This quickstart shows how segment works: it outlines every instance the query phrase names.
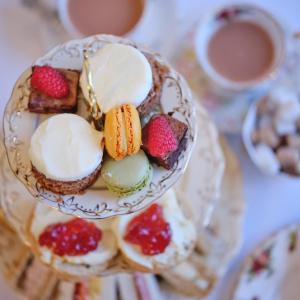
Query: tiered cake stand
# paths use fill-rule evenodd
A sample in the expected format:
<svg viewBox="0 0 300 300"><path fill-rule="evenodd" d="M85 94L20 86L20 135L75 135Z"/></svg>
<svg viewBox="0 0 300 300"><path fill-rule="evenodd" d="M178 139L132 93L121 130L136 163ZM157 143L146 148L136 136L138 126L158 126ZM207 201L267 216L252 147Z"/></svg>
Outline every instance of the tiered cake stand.
<svg viewBox="0 0 300 300"><path fill-rule="evenodd" d="M101 219L131 213L146 207L161 196L174 185L179 202L184 211L194 222L197 229L197 244L190 258L181 264L160 274L163 279L159 285L162 292L177 298L178 292L172 292L173 288L199 298L208 294L232 257L240 244L240 228L243 211L243 203L241 193L241 177L237 161L224 139L221 139L221 147L216 128L200 105L193 102L192 95L184 80L178 73L171 69L170 75L166 79L161 100L163 112L170 113L188 125L188 141L186 150L182 153L173 169L168 171L155 167L153 179L149 186L136 194L125 198L119 198L107 191L100 180L82 195L59 196L44 190L36 181L31 172L31 166L27 151L30 138L37 125L43 118L39 115L32 114L27 111L27 105L29 88L28 84L29 70L22 74L15 86L4 116L5 148L1 145L0 158L1 165L0 180L2 187L0 191L2 210L17 234L27 246L32 247L28 234L28 226L30 218L38 200L65 213L85 218ZM98 36L75 41L57 47L38 60L35 64L49 64L54 66L81 69L83 48L88 48L91 53L107 43L118 42L129 44L128 41L110 36ZM96 276L135 271L120 262L103 272L92 274ZM185 277L184 272L179 272L186 265L197 267L194 278ZM79 114L86 116L87 110L83 100L79 99ZM142 51L152 55L163 64L166 64L158 55L146 49L139 47ZM226 164L224 176L224 160ZM199 281L207 283L199 285ZM227 231L228 225L232 230Z"/></svg>

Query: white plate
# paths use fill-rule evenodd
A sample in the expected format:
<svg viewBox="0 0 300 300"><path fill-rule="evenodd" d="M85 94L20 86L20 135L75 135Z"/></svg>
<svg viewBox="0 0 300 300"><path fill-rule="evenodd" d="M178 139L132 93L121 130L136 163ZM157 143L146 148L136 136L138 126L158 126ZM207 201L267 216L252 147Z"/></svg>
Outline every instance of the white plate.
<svg viewBox="0 0 300 300"><path fill-rule="evenodd" d="M39 123L48 116L28 112L29 78L30 71L24 72L16 83L11 97L6 108L4 119L5 144L10 165L13 171L18 178L37 199L65 213L87 218L104 218L136 211L146 206L159 197L181 177L188 163L195 140L196 130L195 112L191 93L183 78L178 73L171 69L164 83L161 102L164 113L172 112L174 117L186 123L188 127L187 135L187 146L171 170L166 170L155 166L151 183L140 191L127 197L120 198L106 189L101 182L95 184L85 191L84 195L71 195L61 196L43 189L37 182L31 170L31 164L28 153L30 139ZM57 67L76 69L82 69L82 50L86 46L91 53L109 43L122 43L135 45L124 39L105 35L100 35L80 40L74 40L55 48L35 62L35 64L43 65L47 64ZM167 65L158 55L140 46L141 50L152 55L163 64ZM79 98L79 106L83 106L84 100ZM84 114L85 109L79 109L79 113Z"/></svg>
<svg viewBox="0 0 300 300"><path fill-rule="evenodd" d="M250 257L247 258L243 266L240 278L234 295L233 300L299 300L300 266L300 246L299 242L300 234L300 224L295 224L289 226L270 236L260 245L254 250Z"/></svg>

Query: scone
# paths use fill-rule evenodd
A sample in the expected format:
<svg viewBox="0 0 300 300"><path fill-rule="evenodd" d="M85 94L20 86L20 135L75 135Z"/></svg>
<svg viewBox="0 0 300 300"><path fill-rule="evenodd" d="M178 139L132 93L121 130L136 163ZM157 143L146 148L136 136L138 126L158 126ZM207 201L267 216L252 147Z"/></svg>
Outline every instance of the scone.
<svg viewBox="0 0 300 300"><path fill-rule="evenodd" d="M114 227L117 236L119 247L126 260L135 269L144 272L160 272L165 269L174 266L188 257L195 245L196 235L194 224L184 216L178 203L176 197L175 192L171 189L155 203L151 205L147 208L137 213L118 217L115 222Z"/></svg>
<svg viewBox="0 0 300 300"><path fill-rule="evenodd" d="M103 153L103 134L95 129L82 117L72 114L60 114L52 117L41 123L32 136L30 145L29 154L32 165L32 171L41 187L58 194L75 194L80 193L92 184L97 178L100 170Z"/></svg>
<svg viewBox="0 0 300 300"><path fill-rule="evenodd" d="M98 274L104 270L112 263L118 252L117 242L111 229L111 220L88 221L61 213L40 203L38 204L32 217L29 229L29 234L32 241L34 251L45 264L50 265L58 272L72 276L86 276Z"/></svg>

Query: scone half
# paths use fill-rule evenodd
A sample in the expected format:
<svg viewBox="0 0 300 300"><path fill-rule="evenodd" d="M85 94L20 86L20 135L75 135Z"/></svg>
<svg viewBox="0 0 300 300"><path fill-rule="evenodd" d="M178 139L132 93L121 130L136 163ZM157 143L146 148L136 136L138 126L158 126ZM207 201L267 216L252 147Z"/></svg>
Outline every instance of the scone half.
<svg viewBox="0 0 300 300"><path fill-rule="evenodd" d="M111 220L87 221L69 216L48 207L41 203L39 203L34 212L31 219L28 230L30 238L32 242L32 247L34 252L43 263L51 267L64 278L68 279L74 277L83 277L99 275L113 265L118 254L117 242L111 227ZM83 254L68 254L58 255L54 248L47 245L41 244L41 236L52 226L59 224L66 224L75 220L75 219L85 223L96 225L92 228L95 228L101 232L101 236L93 250L87 251ZM78 237L76 242L66 247L86 247L86 244L82 245ZM62 241L68 243L68 239L76 238L77 234L79 237L80 232L78 233L70 234ZM89 239L88 243L95 243L94 240L90 240L89 232L84 232L84 239ZM57 233L53 230L51 233L51 237ZM60 232L59 232L59 234L65 234Z"/></svg>
<svg viewBox="0 0 300 300"><path fill-rule="evenodd" d="M114 228L117 237L118 243L121 253L130 266L137 271L146 272L159 273L166 269L176 265L187 258L194 248L196 239L196 231L193 223L185 217L181 210L174 191L170 189L165 195L158 200L157 203L151 205L147 208L139 212L128 215L116 217ZM152 205L157 205L162 208L164 222L168 224L170 236L169 242L163 250L162 249L155 254L145 254L143 247L141 244L129 242L126 238L131 222L153 207ZM140 234L143 235L144 230L148 231L148 227L140 228ZM137 236L137 240L140 240L141 236Z"/></svg>

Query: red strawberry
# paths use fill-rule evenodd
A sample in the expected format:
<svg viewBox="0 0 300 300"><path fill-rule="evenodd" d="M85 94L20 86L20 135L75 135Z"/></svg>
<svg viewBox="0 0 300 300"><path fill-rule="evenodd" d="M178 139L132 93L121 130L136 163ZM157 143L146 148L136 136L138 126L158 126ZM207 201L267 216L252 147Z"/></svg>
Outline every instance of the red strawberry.
<svg viewBox="0 0 300 300"><path fill-rule="evenodd" d="M31 81L31 85L37 90L51 97L56 98L62 98L68 96L69 92L69 86L67 81L65 77L59 71L54 68L50 66L34 66Z"/></svg>
<svg viewBox="0 0 300 300"><path fill-rule="evenodd" d="M144 129L143 132L143 143L147 148L147 150L151 156L156 157L165 157L169 153L174 151L177 149L178 145L176 138L167 120L162 114L151 119Z"/></svg>

